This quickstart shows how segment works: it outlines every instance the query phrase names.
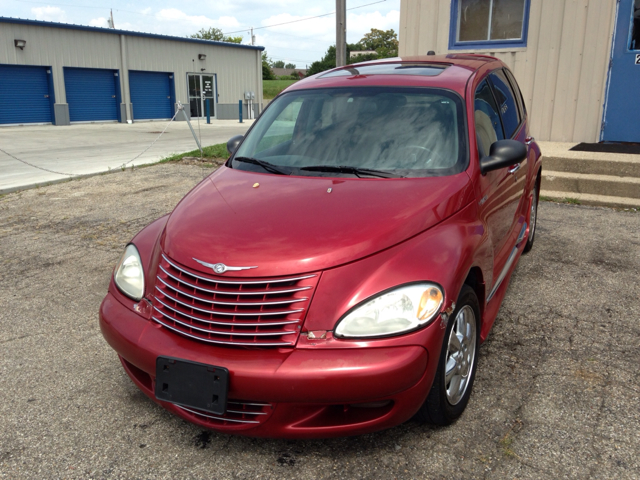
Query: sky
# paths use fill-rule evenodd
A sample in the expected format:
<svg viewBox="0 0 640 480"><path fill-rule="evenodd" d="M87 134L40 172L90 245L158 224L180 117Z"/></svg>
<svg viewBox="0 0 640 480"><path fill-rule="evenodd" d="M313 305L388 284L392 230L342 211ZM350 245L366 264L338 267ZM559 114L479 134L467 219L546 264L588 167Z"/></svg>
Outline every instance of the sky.
<svg viewBox="0 0 640 480"><path fill-rule="evenodd" d="M55 0L51 2L31 0L0 0L0 16L104 27L108 26L107 19L112 8L115 27L119 29L178 36L187 36L197 32L202 28L215 27L232 36L243 36L243 43L251 44L249 29L253 27L257 45L265 46L269 58L295 64L299 68L304 68L322 57L330 45L335 44L335 0L179 0L140 0L133 2L126 0L112 0L108 3L99 1ZM394 29L398 33L400 0L347 0L347 43L355 43L373 28L385 30ZM320 15L325 15L319 18L303 19Z"/></svg>

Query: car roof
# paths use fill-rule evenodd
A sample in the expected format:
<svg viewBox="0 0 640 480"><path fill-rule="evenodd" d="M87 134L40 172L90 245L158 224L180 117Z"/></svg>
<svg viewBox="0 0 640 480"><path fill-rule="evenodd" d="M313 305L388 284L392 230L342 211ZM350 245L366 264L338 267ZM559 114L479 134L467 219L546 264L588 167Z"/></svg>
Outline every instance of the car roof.
<svg viewBox="0 0 640 480"><path fill-rule="evenodd" d="M470 77L482 66L492 63L497 63L496 67L504 65L499 59L485 55L463 54L449 54L442 55L407 56L370 61L349 65L320 73L297 82L287 89L287 92L296 90L339 87L394 86L425 87L444 88L455 91L464 97L466 85ZM362 67L378 67L385 64L402 64L432 66L436 68L443 68L442 72L436 75L411 75L380 73L372 73L348 75L339 73L343 71L348 71ZM368 68L363 68L364 72Z"/></svg>

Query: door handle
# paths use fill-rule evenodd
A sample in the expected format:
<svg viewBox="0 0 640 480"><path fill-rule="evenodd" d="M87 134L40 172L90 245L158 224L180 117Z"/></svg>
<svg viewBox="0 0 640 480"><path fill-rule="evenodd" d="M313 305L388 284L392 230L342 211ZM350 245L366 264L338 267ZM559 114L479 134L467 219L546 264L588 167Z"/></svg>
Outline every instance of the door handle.
<svg viewBox="0 0 640 480"><path fill-rule="evenodd" d="M521 168L521 164L516 164L513 168L509 169L508 172L510 174L514 174Z"/></svg>
<svg viewBox="0 0 640 480"><path fill-rule="evenodd" d="M531 136L525 138L525 143L526 145L530 145L534 140L535 142L535 138Z"/></svg>

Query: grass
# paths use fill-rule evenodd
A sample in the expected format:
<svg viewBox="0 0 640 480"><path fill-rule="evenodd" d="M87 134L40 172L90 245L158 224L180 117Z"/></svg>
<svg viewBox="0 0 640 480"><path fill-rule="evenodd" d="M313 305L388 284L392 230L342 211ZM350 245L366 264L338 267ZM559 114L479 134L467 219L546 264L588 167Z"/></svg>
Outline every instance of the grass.
<svg viewBox="0 0 640 480"><path fill-rule="evenodd" d="M204 147L202 154L203 158L207 158L225 160L229 158L229 154L226 148L226 143L222 143ZM196 149L191 151L172 155L161 160L159 163L165 163L178 161L186 157L196 157L200 158L200 150Z"/></svg>
<svg viewBox="0 0 640 480"><path fill-rule="evenodd" d="M503 450L503 454L508 457L515 457L517 456L511 447L513 443L513 439L510 435L509 431L499 442Z"/></svg>
<svg viewBox="0 0 640 480"><path fill-rule="evenodd" d="M293 80L263 80L263 99L272 99L285 89L297 81L292 79Z"/></svg>
<svg viewBox="0 0 640 480"><path fill-rule="evenodd" d="M581 202L577 199L566 197L564 199L560 199L541 195L539 198L540 201L545 201L557 203L561 203L577 205L581 205Z"/></svg>

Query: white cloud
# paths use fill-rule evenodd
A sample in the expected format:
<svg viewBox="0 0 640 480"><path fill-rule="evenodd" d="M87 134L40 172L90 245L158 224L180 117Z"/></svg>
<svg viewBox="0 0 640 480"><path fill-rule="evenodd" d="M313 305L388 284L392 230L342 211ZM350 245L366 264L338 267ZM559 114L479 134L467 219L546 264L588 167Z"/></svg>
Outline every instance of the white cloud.
<svg viewBox="0 0 640 480"><path fill-rule="evenodd" d="M275 27L260 29L256 31L256 43L266 47L269 57L275 60L282 60L296 64L302 67L322 58L329 46L335 44L335 15L328 16L302 21L297 21L308 16L296 16L288 14L280 14L269 17L260 23L264 26L296 21L288 24ZM383 15L377 11L368 12L360 14L354 13L348 13L347 22L347 42L356 43L373 28L382 30L395 29L397 34L399 22L399 10L392 10Z"/></svg>
<svg viewBox="0 0 640 480"><path fill-rule="evenodd" d="M31 8L31 12L35 15L37 20L53 21L58 22L66 22L66 12L58 7L47 6L45 7L37 7Z"/></svg>
<svg viewBox="0 0 640 480"><path fill-rule="evenodd" d="M194 27L199 28L207 28L211 27L222 28L232 28L240 26L240 24L235 17L223 16L217 19L209 18L203 15L189 15L179 9L173 8L160 10L155 16L157 20L165 22L179 22L183 24L189 24Z"/></svg>
<svg viewBox="0 0 640 480"><path fill-rule="evenodd" d="M98 27L108 28L108 21L107 19L103 17L99 17L91 20L90 19L89 26Z"/></svg>

